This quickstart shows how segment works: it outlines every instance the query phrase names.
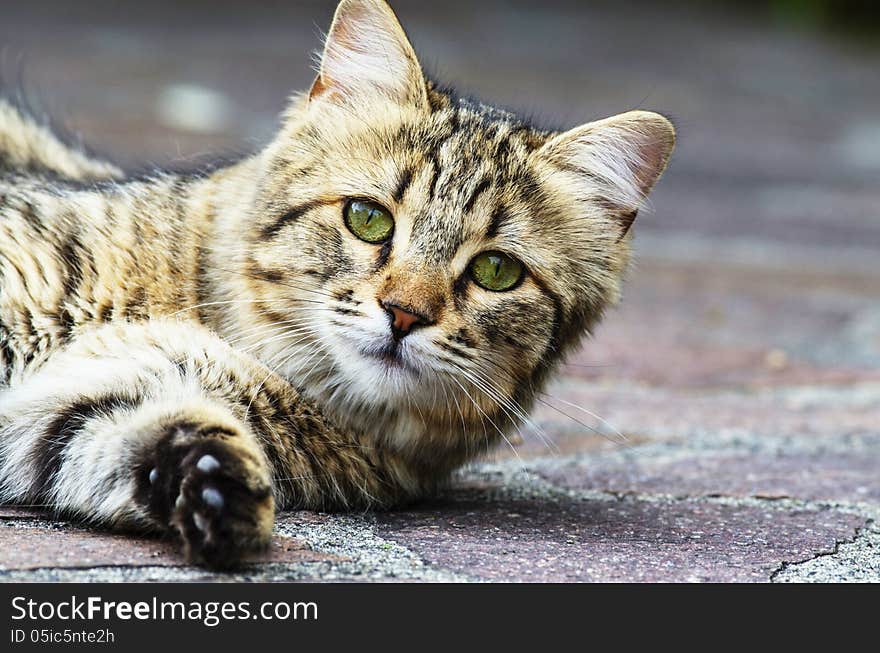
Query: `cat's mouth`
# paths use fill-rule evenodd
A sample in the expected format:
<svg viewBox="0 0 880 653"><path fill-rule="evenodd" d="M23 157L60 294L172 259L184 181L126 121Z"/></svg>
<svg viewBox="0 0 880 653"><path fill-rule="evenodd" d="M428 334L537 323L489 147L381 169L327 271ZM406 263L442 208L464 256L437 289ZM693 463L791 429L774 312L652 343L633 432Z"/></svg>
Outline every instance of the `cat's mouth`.
<svg viewBox="0 0 880 653"><path fill-rule="evenodd" d="M386 370L404 370L416 374L420 371L404 358L400 344L396 342L394 342L372 347L364 347L360 349L361 356L379 362Z"/></svg>

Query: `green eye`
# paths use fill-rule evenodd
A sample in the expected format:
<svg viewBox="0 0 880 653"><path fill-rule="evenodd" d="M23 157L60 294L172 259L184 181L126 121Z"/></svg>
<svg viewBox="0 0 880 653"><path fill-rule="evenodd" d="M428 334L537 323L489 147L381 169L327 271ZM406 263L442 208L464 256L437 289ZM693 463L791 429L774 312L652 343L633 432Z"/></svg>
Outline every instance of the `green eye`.
<svg viewBox="0 0 880 653"><path fill-rule="evenodd" d="M487 290L496 291L506 291L514 287L522 278L524 270L523 265L515 259L503 253L495 251L489 251L477 255L470 264L470 273L476 283Z"/></svg>
<svg viewBox="0 0 880 653"><path fill-rule="evenodd" d="M347 226L352 233L360 239L370 243L377 244L387 241L392 236L394 229L394 221L389 211L380 205L373 202L361 200L353 200L348 203L344 210L344 219Z"/></svg>

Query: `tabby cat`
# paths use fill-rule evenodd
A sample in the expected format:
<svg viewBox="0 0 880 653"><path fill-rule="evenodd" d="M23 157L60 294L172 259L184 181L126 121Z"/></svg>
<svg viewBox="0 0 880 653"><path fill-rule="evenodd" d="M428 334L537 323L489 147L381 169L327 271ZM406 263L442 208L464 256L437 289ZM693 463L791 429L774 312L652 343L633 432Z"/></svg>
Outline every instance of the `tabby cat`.
<svg viewBox="0 0 880 653"><path fill-rule="evenodd" d="M342 0L336 11L312 89L293 98L276 138L257 154L209 173L128 178L115 166L70 147L11 105L0 102L0 500L40 506L102 527L174 534L190 560L217 567L227 567L268 543L277 509L359 509L388 506L423 496L522 422L550 374L616 300L629 257L631 224L670 156L675 134L667 118L637 110L561 132L541 130L511 114L459 96L426 78L395 15L382 0Z"/></svg>

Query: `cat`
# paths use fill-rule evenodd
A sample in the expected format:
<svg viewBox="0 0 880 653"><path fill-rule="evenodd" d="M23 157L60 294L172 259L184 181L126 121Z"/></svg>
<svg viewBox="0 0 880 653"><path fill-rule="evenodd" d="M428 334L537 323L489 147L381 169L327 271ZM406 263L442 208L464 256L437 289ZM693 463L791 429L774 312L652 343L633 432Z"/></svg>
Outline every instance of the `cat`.
<svg viewBox="0 0 880 653"><path fill-rule="evenodd" d="M617 300L630 255L631 225L670 157L675 138L673 125L659 113L632 111L563 131L543 130L512 114L460 96L427 78L395 14L383 0L342 0L335 13L312 88L293 97L274 140L254 155L203 174L158 173L131 179L115 166L70 147L11 104L0 102L0 501L38 506L103 528L172 534L193 563L228 569L269 543L276 509L348 510L394 506L426 495L528 418L528 410L555 369Z"/></svg>

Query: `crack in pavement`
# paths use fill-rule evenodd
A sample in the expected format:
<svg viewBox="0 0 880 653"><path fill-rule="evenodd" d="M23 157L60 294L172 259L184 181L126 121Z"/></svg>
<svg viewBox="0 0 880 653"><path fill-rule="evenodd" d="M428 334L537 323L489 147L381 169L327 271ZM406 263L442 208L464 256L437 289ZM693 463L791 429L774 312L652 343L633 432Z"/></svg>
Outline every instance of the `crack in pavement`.
<svg viewBox="0 0 880 653"><path fill-rule="evenodd" d="M820 552L813 556L804 560L793 562L783 562L770 576L771 582L780 583L813 582L850 582L873 583L880 582L880 532L874 520L869 520L865 526L857 528L854 537L836 541L833 550Z"/></svg>
<svg viewBox="0 0 880 653"><path fill-rule="evenodd" d="M857 540L864 527L855 527L853 536L849 538L845 538L836 540L833 547L830 551L821 551L801 560L791 562L783 560L779 567L770 574L769 581L776 582L778 576L787 569L791 567L805 564L819 559L825 557L838 555L842 544L853 544Z"/></svg>

